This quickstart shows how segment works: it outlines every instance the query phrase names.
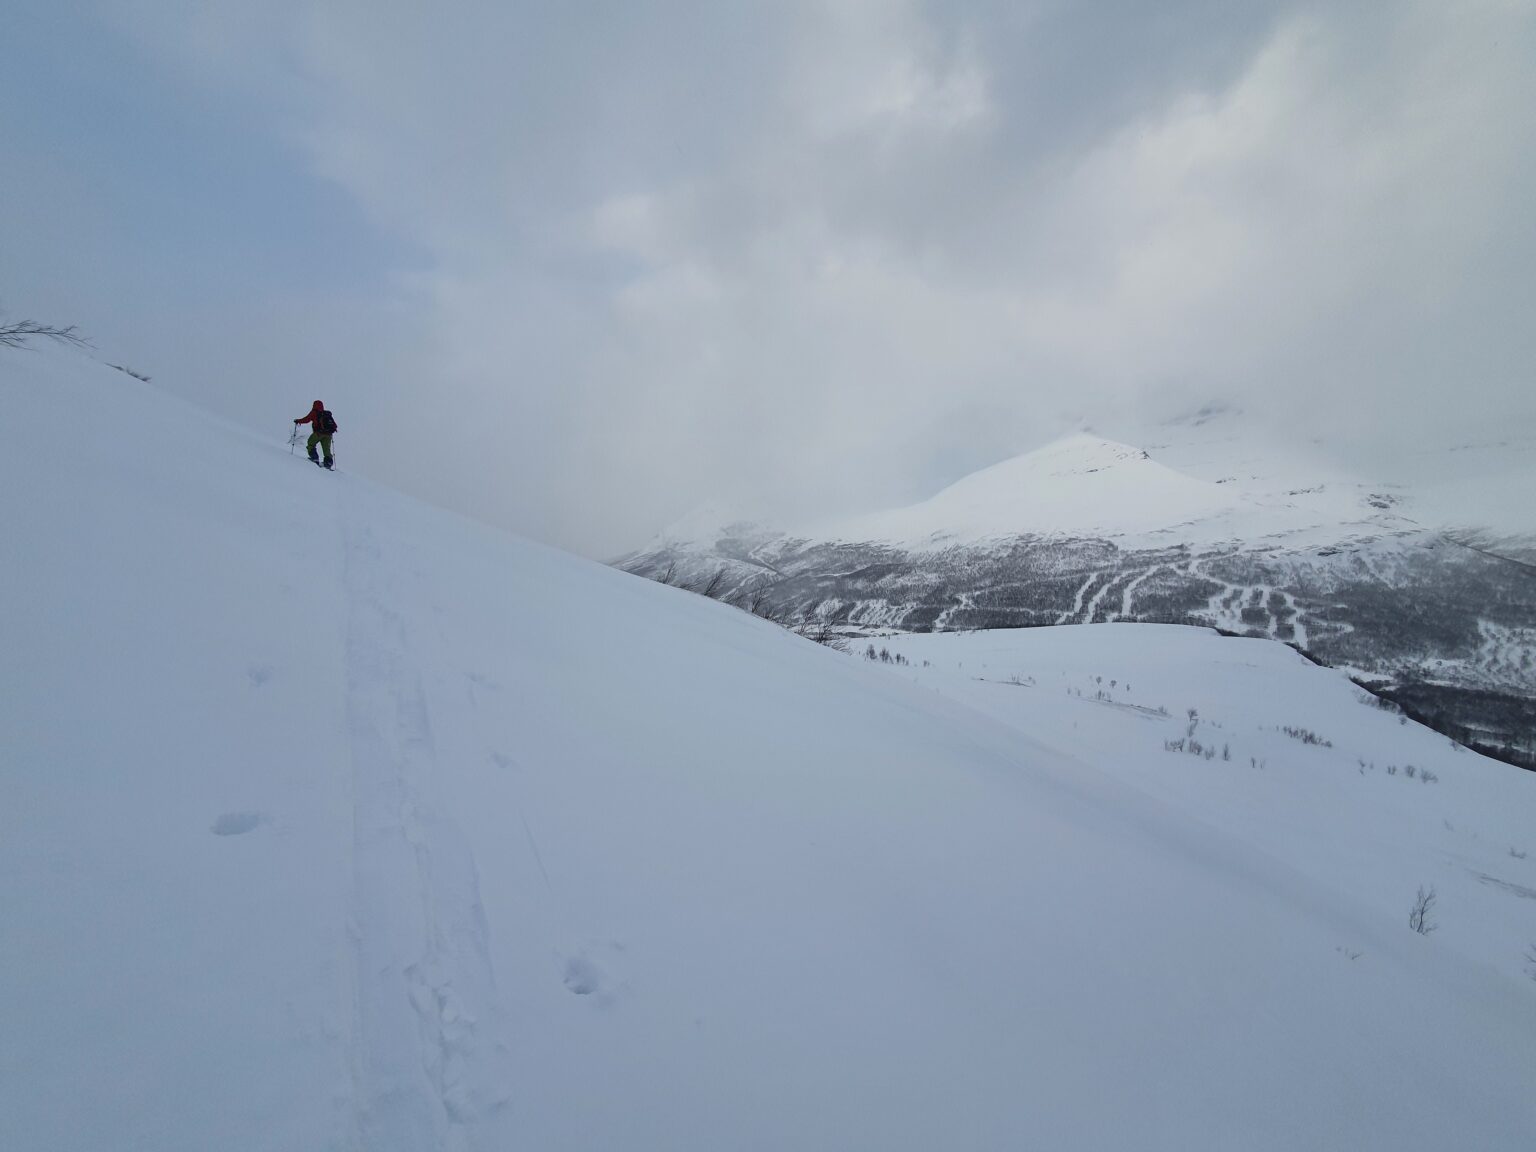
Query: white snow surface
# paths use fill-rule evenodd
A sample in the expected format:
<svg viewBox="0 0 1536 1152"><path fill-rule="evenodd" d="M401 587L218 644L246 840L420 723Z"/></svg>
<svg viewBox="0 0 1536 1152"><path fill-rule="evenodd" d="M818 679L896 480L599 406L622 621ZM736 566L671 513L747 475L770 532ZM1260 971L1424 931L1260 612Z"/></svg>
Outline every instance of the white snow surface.
<svg viewBox="0 0 1536 1152"><path fill-rule="evenodd" d="M49 350L0 357L4 625L0 664L0 1141L4 1149L669 1149L1528 1149L1536 1144L1536 987L1504 953L1536 931L1530 862L1494 863L1504 838L1532 837L1532 781L1347 699L1348 685L1279 648L1110 628L1070 630L1104 651L1055 638L1036 658L1033 714L890 668L835 654L730 608L513 538L304 460L88 359ZM1054 664L1109 668L1113 657L1178 704L1198 705L1269 758L1265 771L1162 752L1165 722L1046 687ZM1357 747L1437 766L1439 783L1357 775L1337 759ZM1441 931L1420 937L1404 921L1417 883L1439 883ZM1333 738L1336 756L1258 730L1275 715ZM1497 880L1453 885L1456 860ZM1468 892L1498 903L1499 928Z"/></svg>

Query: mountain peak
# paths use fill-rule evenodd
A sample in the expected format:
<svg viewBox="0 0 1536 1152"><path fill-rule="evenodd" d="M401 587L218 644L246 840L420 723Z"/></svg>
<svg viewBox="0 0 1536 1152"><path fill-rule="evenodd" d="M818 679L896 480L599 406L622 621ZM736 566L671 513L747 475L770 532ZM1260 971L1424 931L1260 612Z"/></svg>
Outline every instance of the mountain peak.
<svg viewBox="0 0 1536 1152"><path fill-rule="evenodd" d="M1190 477L1156 462L1142 449L1086 432L1076 432L1022 455L998 463L960 479L927 500L911 506L824 526L821 533L833 539L895 542L920 548L1008 535L1058 535L1114 537L1159 531L1172 525L1213 517L1231 508L1238 499L1215 484Z"/></svg>

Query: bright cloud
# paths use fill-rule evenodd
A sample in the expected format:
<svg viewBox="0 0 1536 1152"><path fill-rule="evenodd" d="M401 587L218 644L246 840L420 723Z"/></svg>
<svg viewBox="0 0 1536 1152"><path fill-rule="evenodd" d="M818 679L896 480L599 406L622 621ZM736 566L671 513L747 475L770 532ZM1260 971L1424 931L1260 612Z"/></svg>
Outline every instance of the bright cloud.
<svg viewBox="0 0 1536 1152"><path fill-rule="evenodd" d="M1536 7L1523 2L1409 3L1345 11L1329 5L1031 5L812 2L757 6L612 3L571 7L292 0L265 6L187 2L137 4L116 25L155 60L243 107L402 256L369 293L347 299L332 364L345 364L345 338L388 332L389 356L367 355L369 379L342 387L364 430L354 448L370 471L472 512L583 550L611 554L710 496L843 512L922 495L965 469L1035 445L1070 423L1217 399L1271 410L1281 424L1324 404L1372 412L1363 429L1386 447L1450 417L1490 420L1529 407L1536 193ZM277 339L313 348L341 306L322 299ZM251 395L247 366L229 368L231 394Z"/></svg>

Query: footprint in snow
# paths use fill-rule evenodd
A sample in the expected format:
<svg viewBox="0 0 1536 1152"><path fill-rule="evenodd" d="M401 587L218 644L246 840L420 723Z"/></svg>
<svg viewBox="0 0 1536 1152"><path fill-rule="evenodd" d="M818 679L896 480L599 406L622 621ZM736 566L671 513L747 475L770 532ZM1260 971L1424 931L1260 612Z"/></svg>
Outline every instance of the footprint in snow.
<svg viewBox="0 0 1536 1152"><path fill-rule="evenodd" d="M609 941L565 958L563 973L563 985L574 995L595 998L596 1002L605 1005L610 1004L617 994L629 988L627 982L615 983L610 977L608 971L593 958L592 951L600 949L611 953L610 960L625 950L621 942Z"/></svg>
<svg viewBox="0 0 1536 1152"><path fill-rule="evenodd" d="M255 829L267 819L263 814L250 812L230 812L219 815L210 828L213 833L220 836L232 836L245 834Z"/></svg>
<svg viewBox="0 0 1536 1152"><path fill-rule="evenodd" d="M584 996L590 995L600 990L603 984L602 973L589 957L583 955L567 959L563 981L567 989L575 995Z"/></svg>

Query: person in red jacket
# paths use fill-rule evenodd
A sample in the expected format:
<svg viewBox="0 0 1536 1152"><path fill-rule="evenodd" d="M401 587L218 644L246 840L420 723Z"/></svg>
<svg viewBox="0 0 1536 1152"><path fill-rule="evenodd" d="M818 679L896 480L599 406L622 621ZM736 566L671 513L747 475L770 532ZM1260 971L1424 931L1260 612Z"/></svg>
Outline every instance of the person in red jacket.
<svg viewBox="0 0 1536 1152"><path fill-rule="evenodd" d="M332 414L324 408L323 401L315 400L311 410L305 417L294 419L295 426L307 423L312 425L312 431L306 445L309 459L317 464L322 463L317 454L317 445L324 450L323 467L329 469L333 468L332 437L337 430L336 422Z"/></svg>

